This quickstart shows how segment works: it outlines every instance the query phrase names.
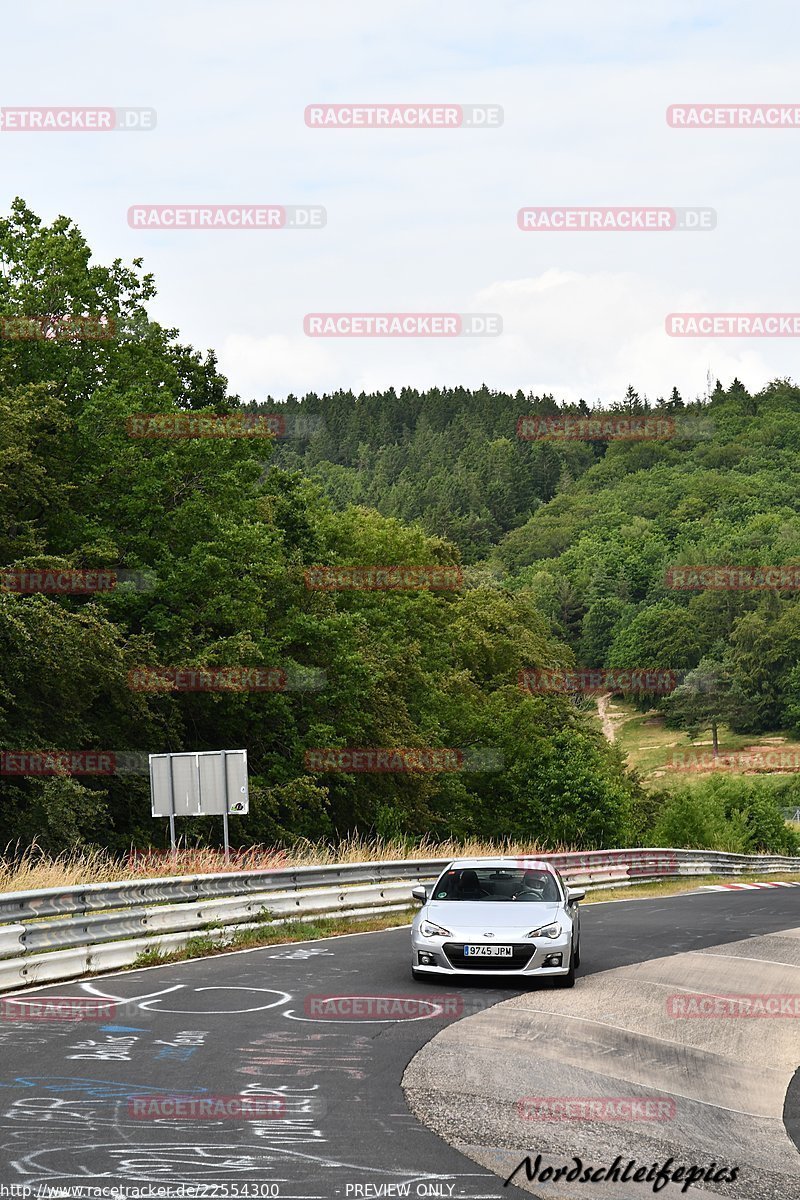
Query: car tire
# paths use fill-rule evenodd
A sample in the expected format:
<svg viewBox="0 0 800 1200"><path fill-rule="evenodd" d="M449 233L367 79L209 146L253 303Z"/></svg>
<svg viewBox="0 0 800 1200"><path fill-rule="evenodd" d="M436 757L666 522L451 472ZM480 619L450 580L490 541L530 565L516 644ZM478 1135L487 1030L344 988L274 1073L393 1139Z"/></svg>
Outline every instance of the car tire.
<svg viewBox="0 0 800 1200"><path fill-rule="evenodd" d="M574 960L574 965L576 968L580 966L581 959L580 956L580 936L578 942L575 949Z"/></svg>
<svg viewBox="0 0 800 1200"><path fill-rule="evenodd" d="M562 988L572 988L575 984L576 955L574 947L571 947L570 962L568 971L564 976L555 977L556 986Z"/></svg>

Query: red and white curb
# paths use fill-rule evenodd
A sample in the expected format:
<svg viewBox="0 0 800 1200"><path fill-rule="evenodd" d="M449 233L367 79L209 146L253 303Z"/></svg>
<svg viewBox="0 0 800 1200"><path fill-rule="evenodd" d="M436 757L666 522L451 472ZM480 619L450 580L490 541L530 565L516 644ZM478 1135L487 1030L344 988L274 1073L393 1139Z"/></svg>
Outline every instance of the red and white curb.
<svg viewBox="0 0 800 1200"><path fill-rule="evenodd" d="M742 883L735 883L724 885L706 885L697 890L704 891L750 890L768 888L793 887L800 887L800 881L766 881L762 882Z"/></svg>

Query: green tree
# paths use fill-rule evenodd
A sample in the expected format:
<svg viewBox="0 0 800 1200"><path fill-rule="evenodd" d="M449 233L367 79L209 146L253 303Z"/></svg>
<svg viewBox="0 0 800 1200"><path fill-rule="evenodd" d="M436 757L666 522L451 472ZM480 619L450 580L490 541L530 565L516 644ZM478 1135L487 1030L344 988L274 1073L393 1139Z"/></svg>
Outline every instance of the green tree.
<svg viewBox="0 0 800 1200"><path fill-rule="evenodd" d="M663 700L662 707L668 728L684 729L691 739L696 739L703 730L710 729L712 736L713 756L717 758L719 751L718 731L720 723L729 720L733 710L732 679L723 663L706 658L696 668L689 672L675 690Z"/></svg>

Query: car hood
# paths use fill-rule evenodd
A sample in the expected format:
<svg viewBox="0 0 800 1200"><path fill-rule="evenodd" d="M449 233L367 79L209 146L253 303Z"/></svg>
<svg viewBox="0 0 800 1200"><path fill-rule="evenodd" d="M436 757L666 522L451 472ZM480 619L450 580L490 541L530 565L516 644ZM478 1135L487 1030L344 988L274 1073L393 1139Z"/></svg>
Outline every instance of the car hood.
<svg viewBox="0 0 800 1200"><path fill-rule="evenodd" d="M430 901L424 909L425 918L448 929L456 936L473 936L481 939L487 933L524 937L531 930L557 920L564 920L565 914L560 903L482 901Z"/></svg>

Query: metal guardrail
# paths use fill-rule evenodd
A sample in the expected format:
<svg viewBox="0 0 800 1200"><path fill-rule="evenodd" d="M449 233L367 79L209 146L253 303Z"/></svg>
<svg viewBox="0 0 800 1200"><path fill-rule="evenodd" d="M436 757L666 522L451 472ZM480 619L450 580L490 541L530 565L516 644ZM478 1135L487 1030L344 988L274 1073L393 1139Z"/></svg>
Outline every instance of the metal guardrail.
<svg viewBox="0 0 800 1200"><path fill-rule="evenodd" d="M432 859L308 867L159 878L81 885L70 887L0 894L0 924L9 921L121 908L138 903L154 903L279 890L301 890L325 884L375 882L417 877L420 870L430 869L432 877L446 860Z"/></svg>
<svg viewBox="0 0 800 1200"><path fill-rule="evenodd" d="M141 951L179 948L200 932L218 941L230 937L233 930L318 914L360 915L395 911L409 907L413 885L433 882L450 859L425 859L174 877L0 894L0 990L75 976L134 963ZM751 856L708 851L654 848L543 855L572 883L588 887L625 887L639 882L716 874L733 875L755 870L765 873L800 871L800 859L773 855Z"/></svg>

